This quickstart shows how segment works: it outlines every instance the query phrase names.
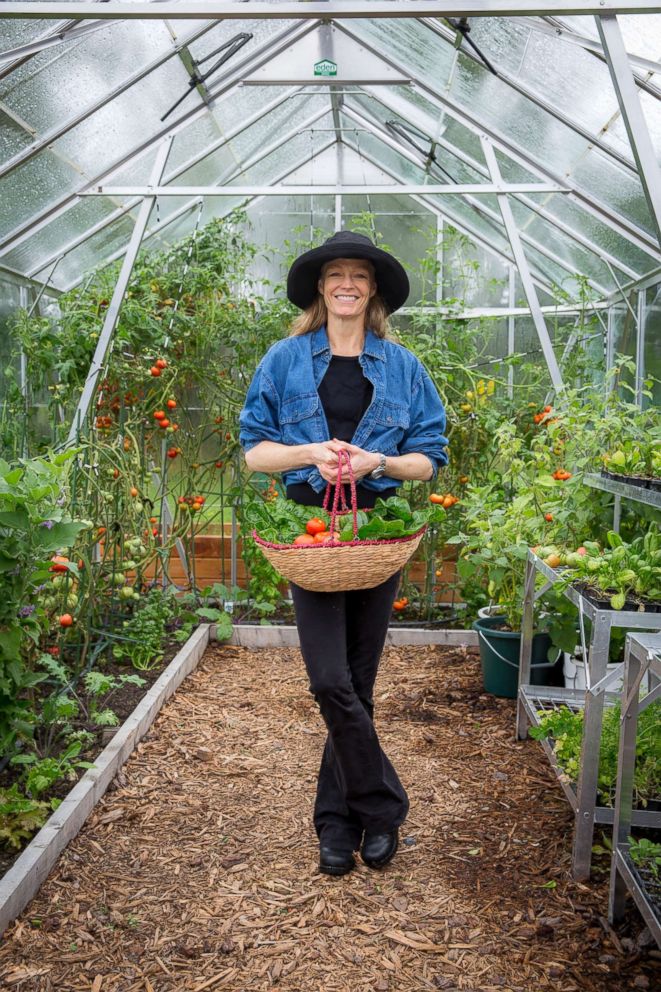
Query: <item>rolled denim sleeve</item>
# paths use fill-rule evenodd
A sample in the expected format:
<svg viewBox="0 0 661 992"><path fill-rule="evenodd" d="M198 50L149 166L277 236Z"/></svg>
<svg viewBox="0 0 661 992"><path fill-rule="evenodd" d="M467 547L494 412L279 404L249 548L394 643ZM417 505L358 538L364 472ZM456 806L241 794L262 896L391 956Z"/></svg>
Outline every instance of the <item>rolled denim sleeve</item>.
<svg viewBox="0 0 661 992"><path fill-rule="evenodd" d="M262 362L256 370L246 395L245 403L239 417L239 441L245 453L263 440L267 440L282 443L282 435L279 420L280 403L278 393Z"/></svg>
<svg viewBox="0 0 661 992"><path fill-rule="evenodd" d="M448 464L449 459L447 450L448 440L445 435L446 425L446 417L444 405L431 378L422 364L419 364L417 376L412 390L410 424L399 446L399 454L420 453L428 457L432 464L434 480L436 478L439 468Z"/></svg>

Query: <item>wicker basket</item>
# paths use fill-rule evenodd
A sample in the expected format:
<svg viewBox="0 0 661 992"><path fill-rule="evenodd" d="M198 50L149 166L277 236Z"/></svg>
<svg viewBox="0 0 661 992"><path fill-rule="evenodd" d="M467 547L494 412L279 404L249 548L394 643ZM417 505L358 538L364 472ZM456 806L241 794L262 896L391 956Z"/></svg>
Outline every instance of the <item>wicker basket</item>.
<svg viewBox="0 0 661 992"><path fill-rule="evenodd" d="M351 509L342 511L338 507L338 500L342 487L340 482L344 453L339 451L338 476L331 515L330 532L334 532L335 518L347 512L353 513L354 539L346 542L330 541L315 546L271 543L261 538L255 530L252 535L257 545L268 560L283 577L305 589L313 591L330 592L371 588L385 581L403 567L416 550L426 529L426 525L413 535L387 540L360 540L357 536L357 505L355 483L351 475L350 458L346 456L351 486ZM325 510L329 501L330 483L326 493Z"/></svg>

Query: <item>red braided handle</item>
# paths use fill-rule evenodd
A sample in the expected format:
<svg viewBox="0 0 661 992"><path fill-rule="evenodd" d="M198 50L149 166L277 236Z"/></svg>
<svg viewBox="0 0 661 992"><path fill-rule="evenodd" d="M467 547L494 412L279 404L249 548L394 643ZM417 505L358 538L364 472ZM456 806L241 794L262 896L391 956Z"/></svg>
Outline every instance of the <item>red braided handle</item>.
<svg viewBox="0 0 661 992"><path fill-rule="evenodd" d="M343 469L343 463L346 465L350 480L351 500L351 508L353 519L353 532L354 540L358 539L357 506L357 496L356 485L351 464L351 459L349 453L342 449L338 453L338 457L337 480L335 484L335 491L331 516L331 520L329 529L332 536L335 531L335 524L338 511L338 504L341 493L345 509L346 507L343 488L341 481Z"/></svg>

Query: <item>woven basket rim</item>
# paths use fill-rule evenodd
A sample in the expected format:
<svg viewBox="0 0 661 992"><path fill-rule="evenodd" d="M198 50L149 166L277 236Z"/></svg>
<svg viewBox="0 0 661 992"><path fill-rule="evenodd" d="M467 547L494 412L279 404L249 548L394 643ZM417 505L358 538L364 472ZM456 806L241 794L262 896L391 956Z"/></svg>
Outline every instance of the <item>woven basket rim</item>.
<svg viewBox="0 0 661 992"><path fill-rule="evenodd" d="M329 540L323 543L298 545L291 543L274 543L260 537L255 529L252 532L252 536L256 543L262 546L278 550L296 551L315 550L319 548L336 548L347 547L390 546L409 542L414 540L425 532L429 525L425 524L411 535L387 539L354 539L350 541L341 541Z"/></svg>

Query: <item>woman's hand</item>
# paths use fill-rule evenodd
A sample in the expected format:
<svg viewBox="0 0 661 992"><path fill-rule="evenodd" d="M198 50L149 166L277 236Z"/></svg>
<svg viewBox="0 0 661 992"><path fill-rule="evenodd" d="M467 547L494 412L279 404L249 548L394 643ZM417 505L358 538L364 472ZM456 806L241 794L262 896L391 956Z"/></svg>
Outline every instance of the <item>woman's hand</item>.
<svg viewBox="0 0 661 992"><path fill-rule="evenodd" d="M348 452L350 456L351 466L353 476L356 481L366 476L378 466L379 462L378 456L373 452L368 451L350 443L334 439L331 443L337 446L336 450L342 449ZM346 467L343 467L342 482L347 483L351 480Z"/></svg>
<svg viewBox="0 0 661 992"><path fill-rule="evenodd" d="M334 440L315 444L308 445L310 453L311 463L315 465L326 482L336 483L337 477L338 457L337 453L341 443Z"/></svg>

